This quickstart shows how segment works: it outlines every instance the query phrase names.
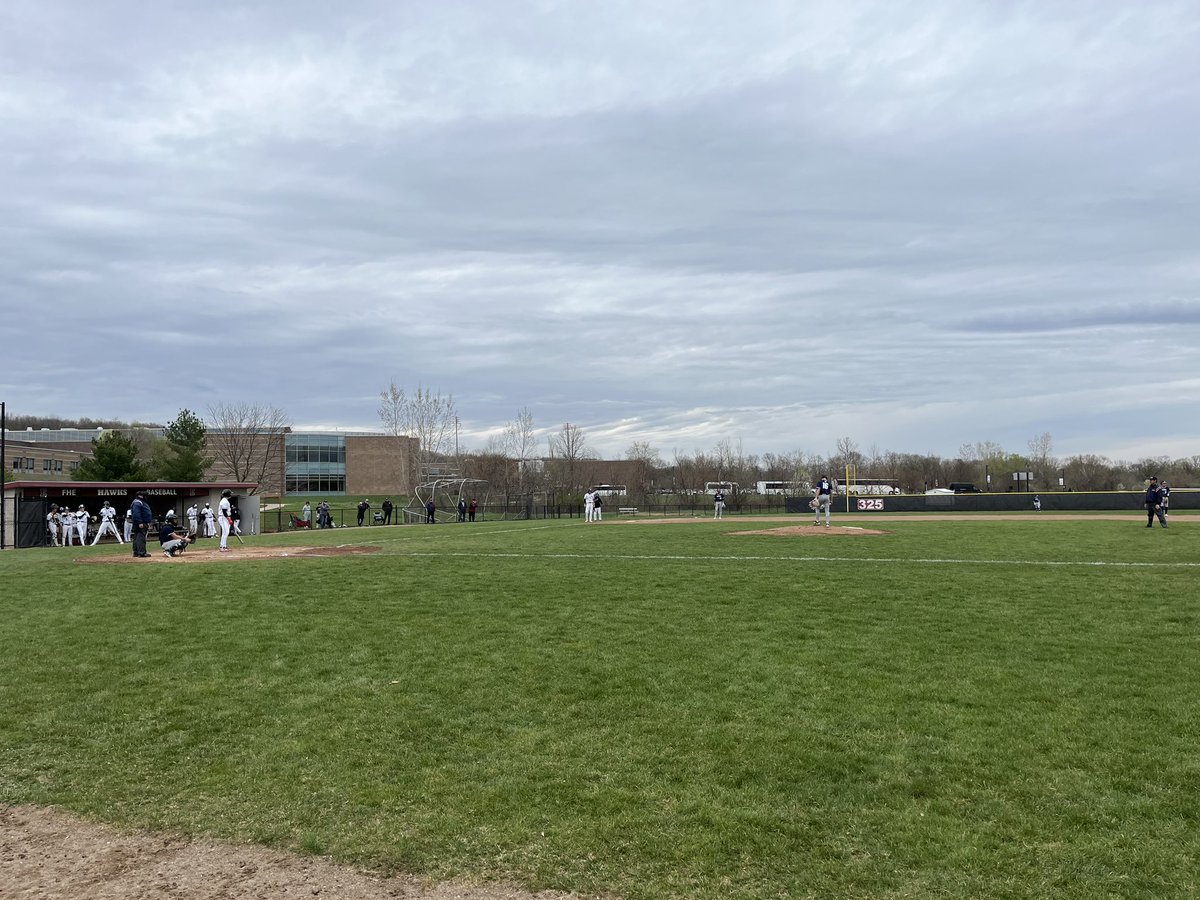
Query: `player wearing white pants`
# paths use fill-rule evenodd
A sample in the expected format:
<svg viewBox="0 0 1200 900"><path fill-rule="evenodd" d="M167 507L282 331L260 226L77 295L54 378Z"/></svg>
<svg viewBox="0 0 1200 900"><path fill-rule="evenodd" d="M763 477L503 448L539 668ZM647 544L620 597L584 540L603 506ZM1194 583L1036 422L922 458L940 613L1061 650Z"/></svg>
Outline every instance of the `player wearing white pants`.
<svg viewBox="0 0 1200 900"><path fill-rule="evenodd" d="M99 514L100 520L100 524L92 543L94 547L105 533L110 532L117 539L119 543L124 543L120 534L115 524L116 510L110 506L108 500L104 502Z"/></svg>
<svg viewBox="0 0 1200 900"><path fill-rule="evenodd" d="M124 542L128 543L132 541L132 529L133 525L132 516L132 509L128 509L124 519L123 532Z"/></svg>
<svg viewBox="0 0 1200 900"><path fill-rule="evenodd" d="M80 546L86 545L86 541L88 525L88 514L84 505L80 504L75 516L76 526Z"/></svg>
<svg viewBox="0 0 1200 900"><path fill-rule="evenodd" d="M594 518L594 506L595 494L590 490L584 493L584 499L585 521L591 523Z"/></svg>
<svg viewBox="0 0 1200 900"><path fill-rule="evenodd" d="M212 537L216 535L215 524L215 514L208 502L200 512L204 520L204 537Z"/></svg>
<svg viewBox="0 0 1200 900"><path fill-rule="evenodd" d="M194 502L186 511L186 515L188 520L189 531L194 537L198 532L198 525L199 513L198 508Z"/></svg>
<svg viewBox="0 0 1200 900"><path fill-rule="evenodd" d="M227 542L231 529L232 522L231 491L227 489L222 492L222 499L220 500L217 517L220 528L220 552L228 552Z"/></svg>
<svg viewBox="0 0 1200 900"><path fill-rule="evenodd" d="M63 507L60 512L59 517L62 534L62 546L72 546L75 533L76 535L74 514L67 508Z"/></svg>
<svg viewBox="0 0 1200 900"><path fill-rule="evenodd" d="M61 542L59 536L59 521L58 506L54 504L47 516L47 524L51 539L51 546L61 546Z"/></svg>

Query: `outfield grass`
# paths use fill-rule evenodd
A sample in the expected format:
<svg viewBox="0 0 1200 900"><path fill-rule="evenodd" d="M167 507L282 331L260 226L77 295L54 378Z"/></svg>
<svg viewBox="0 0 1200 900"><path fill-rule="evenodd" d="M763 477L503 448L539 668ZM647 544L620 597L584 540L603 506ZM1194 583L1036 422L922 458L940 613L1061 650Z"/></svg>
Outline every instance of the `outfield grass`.
<svg viewBox="0 0 1200 900"><path fill-rule="evenodd" d="M612 892L629 897L1195 897L1199 878L1200 523L1146 530L1135 514L1127 521L886 521L890 535L842 539L728 535L732 531L776 526L748 519L680 524L487 523L288 534L251 539L258 544L380 543L374 556L197 564L77 565L77 556L128 552L122 547L0 553L0 802L54 804L107 822L259 842L387 870L514 878L530 886Z"/></svg>

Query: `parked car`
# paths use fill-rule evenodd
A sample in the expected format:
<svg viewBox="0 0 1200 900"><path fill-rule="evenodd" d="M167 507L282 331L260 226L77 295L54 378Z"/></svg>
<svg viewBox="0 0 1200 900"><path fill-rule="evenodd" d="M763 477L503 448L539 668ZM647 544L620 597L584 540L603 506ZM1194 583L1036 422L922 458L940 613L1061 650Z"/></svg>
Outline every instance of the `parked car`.
<svg viewBox="0 0 1200 900"><path fill-rule="evenodd" d="M967 493L977 493L982 492L972 483L950 483L948 487L954 494Z"/></svg>

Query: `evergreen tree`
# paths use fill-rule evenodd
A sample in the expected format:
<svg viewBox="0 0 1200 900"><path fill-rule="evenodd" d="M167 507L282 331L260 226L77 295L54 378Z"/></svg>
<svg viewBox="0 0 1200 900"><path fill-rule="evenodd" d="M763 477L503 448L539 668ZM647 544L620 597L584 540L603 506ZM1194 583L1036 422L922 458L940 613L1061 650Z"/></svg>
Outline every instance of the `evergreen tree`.
<svg viewBox="0 0 1200 900"><path fill-rule="evenodd" d="M130 482L151 480L149 467L138 459L138 449L133 440L119 431L107 431L92 440L92 457L81 462L72 479L78 481Z"/></svg>
<svg viewBox="0 0 1200 900"><path fill-rule="evenodd" d="M164 439L155 446L153 453L153 470L158 480L173 482L202 482L212 459L204 455L206 444L206 429L202 421L188 409L183 409L176 418L164 428Z"/></svg>

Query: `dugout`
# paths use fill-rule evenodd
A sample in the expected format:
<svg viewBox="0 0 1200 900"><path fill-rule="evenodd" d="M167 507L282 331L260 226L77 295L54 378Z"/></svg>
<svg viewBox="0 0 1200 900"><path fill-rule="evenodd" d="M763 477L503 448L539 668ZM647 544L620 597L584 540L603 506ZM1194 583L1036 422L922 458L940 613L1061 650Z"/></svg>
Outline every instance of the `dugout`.
<svg viewBox="0 0 1200 900"><path fill-rule="evenodd" d="M230 490L240 513L240 528L245 535L260 532L260 506L256 483L234 482L203 483L161 482L146 483L35 481L16 481L4 484L4 529L2 546L21 548L50 546L46 517L54 504L74 510L82 504L90 517L97 515L105 500L118 511L118 524L122 522L138 491L143 493L156 521L173 509L185 527L184 512L193 502L200 508L207 502L217 510L223 490Z"/></svg>

